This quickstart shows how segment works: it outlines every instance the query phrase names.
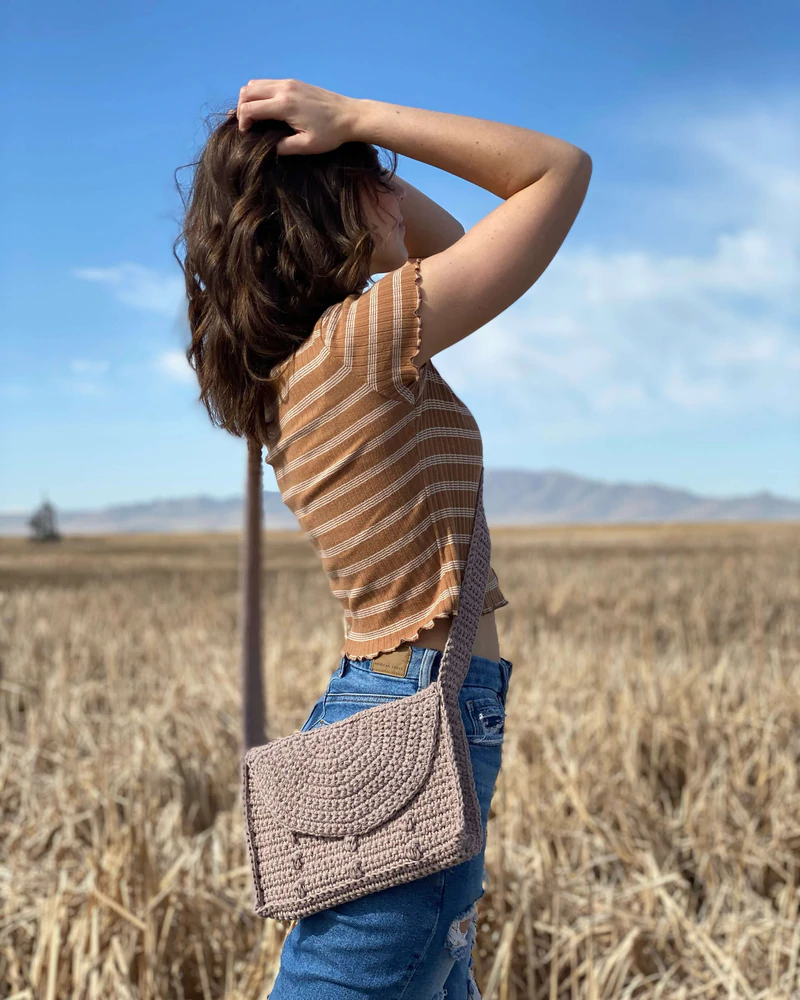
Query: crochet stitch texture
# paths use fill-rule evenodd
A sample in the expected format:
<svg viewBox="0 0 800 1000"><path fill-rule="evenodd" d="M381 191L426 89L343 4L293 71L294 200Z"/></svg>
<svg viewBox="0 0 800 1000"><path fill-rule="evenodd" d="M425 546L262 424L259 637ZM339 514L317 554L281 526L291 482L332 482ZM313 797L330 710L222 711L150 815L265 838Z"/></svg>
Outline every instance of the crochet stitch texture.
<svg viewBox="0 0 800 1000"><path fill-rule="evenodd" d="M483 603L491 556L491 544L483 504L484 469L480 472L472 534L458 602L436 680L417 693L367 709L319 729L295 733L249 750L242 758L242 803L254 891L254 911L260 916L291 920L464 862L483 847L483 828L458 696L469 667Z"/></svg>

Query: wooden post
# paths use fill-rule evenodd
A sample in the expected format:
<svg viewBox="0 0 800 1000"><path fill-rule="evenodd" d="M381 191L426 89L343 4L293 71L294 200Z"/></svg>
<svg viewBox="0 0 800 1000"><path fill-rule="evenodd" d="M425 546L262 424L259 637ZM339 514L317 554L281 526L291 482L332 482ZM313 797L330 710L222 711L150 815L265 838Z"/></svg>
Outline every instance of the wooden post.
<svg viewBox="0 0 800 1000"><path fill-rule="evenodd" d="M261 589L262 563L262 447L257 441L247 438L247 465L244 518L242 537L240 593L241 591L241 662L242 730L243 752L267 742L265 714L265 698L262 659L262 612Z"/></svg>

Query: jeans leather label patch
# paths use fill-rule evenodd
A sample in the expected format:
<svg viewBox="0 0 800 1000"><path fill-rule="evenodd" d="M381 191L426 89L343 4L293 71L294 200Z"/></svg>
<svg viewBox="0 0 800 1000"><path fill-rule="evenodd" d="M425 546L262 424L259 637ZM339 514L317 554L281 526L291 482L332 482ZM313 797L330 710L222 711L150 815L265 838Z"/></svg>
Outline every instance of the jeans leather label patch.
<svg viewBox="0 0 800 1000"><path fill-rule="evenodd" d="M382 653L371 660L371 668L372 672L390 675L398 677L406 677L413 649L408 645L403 645L389 653Z"/></svg>

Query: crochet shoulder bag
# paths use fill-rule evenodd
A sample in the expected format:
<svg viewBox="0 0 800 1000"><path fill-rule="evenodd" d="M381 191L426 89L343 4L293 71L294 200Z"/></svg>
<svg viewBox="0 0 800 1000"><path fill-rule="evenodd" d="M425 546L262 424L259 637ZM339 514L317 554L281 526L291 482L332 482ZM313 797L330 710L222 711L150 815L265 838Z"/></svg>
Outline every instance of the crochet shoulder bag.
<svg viewBox="0 0 800 1000"><path fill-rule="evenodd" d="M418 692L358 712L348 718L305 732L299 732L250 748L242 758L243 813L258 915L285 920L296 919L387 887L408 882L470 859L483 847L483 829L458 694L467 673L482 610L490 558L490 538L483 508L483 468L479 480L472 535L458 601L436 680Z"/></svg>

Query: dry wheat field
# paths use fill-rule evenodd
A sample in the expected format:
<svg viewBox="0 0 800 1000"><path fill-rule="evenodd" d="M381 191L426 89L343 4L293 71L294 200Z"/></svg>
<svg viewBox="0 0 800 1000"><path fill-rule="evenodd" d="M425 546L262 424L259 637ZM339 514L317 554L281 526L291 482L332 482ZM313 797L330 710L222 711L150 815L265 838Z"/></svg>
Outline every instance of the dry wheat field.
<svg viewBox="0 0 800 1000"><path fill-rule="evenodd" d="M504 763L490 821L476 970L484 1000L635 998L798 1000L800 992L800 525L492 528L493 561L510 604L497 613L502 653L515 664L509 696ZM0 539L0 996L17 1000L158 1000L267 1000L287 926L254 916L239 797L238 536L149 536L68 539L56 544ZM297 730L338 663L341 613L310 545L298 534L267 533L264 582L266 682L272 735Z"/></svg>

